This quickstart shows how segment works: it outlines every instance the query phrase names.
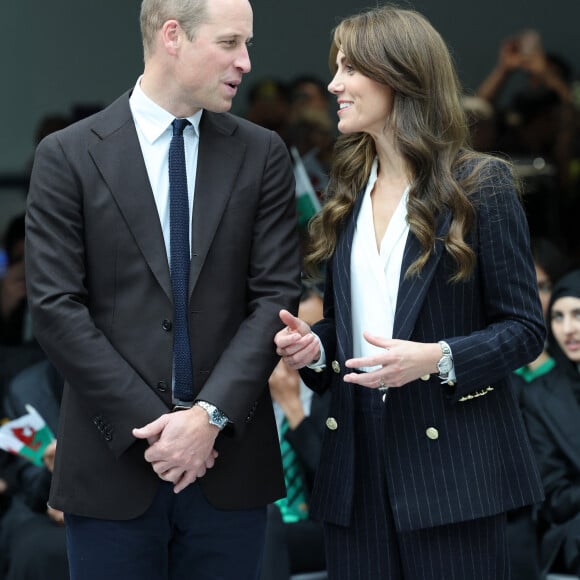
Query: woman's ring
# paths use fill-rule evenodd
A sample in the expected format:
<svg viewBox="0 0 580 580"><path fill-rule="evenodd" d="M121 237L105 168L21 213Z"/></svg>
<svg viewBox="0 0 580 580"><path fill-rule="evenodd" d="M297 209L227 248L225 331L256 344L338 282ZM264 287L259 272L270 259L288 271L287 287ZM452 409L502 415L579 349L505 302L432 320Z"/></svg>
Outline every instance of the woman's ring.
<svg viewBox="0 0 580 580"><path fill-rule="evenodd" d="M385 383L383 378L381 378L379 382L379 390L384 391L384 390L389 389L388 388Z"/></svg>

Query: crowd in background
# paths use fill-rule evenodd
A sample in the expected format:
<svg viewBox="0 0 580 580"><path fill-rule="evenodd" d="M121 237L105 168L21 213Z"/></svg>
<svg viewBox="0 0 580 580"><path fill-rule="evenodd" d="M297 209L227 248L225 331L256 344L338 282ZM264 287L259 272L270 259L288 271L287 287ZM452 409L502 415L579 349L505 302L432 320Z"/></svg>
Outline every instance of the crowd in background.
<svg viewBox="0 0 580 580"><path fill-rule="evenodd" d="M580 573L580 436L573 419L580 416L580 356L580 306L573 302L570 313L561 306L561 299L580 300L577 276L565 276L580 266L580 246L577 223L580 212L580 104L577 99L574 74L563 55L552 54L542 47L541 37L534 31L525 31L505 40L499 48L498 60L475 93L464 97L475 149L508 158L513 162L516 175L521 178L524 203L532 236L536 272L550 338L541 357L514 373L513 384L535 449L546 492L546 504L512 514L513 579L532 580L549 569ZM44 466L35 466L26 460L0 450L0 580L67 579L62 514L46 506L55 448L48 449ZM17 216L10 223L1 242L6 261L0 284L0 416L11 420L23 414L25 404L33 404L56 433L63 381L45 359L32 334L27 310L24 274L24 216ZM335 107L323 80L305 74L287 83L275 78L261 79L250 88L245 115L249 120L278 132L289 148L296 148L318 198L323 201L336 132ZM302 480L301 499L307 505L324 418L325 401L305 392L297 373L278 367L270 382L271 393L279 412L279 428L287 420L281 439L296 447ZM270 532L263 580L284 580L294 573L324 568L320 529L309 525L307 508L300 514L286 505L277 505L269 513ZM73 117L55 116L42 121L37 139L78 119L77 112ZM541 410L546 407L567 410L570 427L565 436L551 423L559 419ZM305 287L302 305L314 299L316 315L321 317L319 287ZM558 289L558 295L551 298L552 288Z"/></svg>

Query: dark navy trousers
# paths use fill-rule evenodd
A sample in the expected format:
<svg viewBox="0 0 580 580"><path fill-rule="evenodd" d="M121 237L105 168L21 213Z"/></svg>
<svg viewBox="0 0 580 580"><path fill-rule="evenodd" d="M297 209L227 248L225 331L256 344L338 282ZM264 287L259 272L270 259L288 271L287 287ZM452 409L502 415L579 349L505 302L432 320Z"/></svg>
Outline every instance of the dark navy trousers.
<svg viewBox="0 0 580 580"><path fill-rule="evenodd" d="M94 519L66 514L65 518L69 563L72 580L204 580L258 580L260 571L266 523L266 508L247 510L219 510L209 505L196 482L178 494L173 493L173 486L163 481L150 508L140 517L126 521Z"/></svg>
<svg viewBox="0 0 580 580"><path fill-rule="evenodd" d="M506 520L505 514L454 524L402 533L396 531L389 499L385 476L387 468L384 452L385 441L384 420L384 405L381 394L378 390L356 387L355 446L356 457L355 494L351 526L346 527L325 523L326 560L331 580L510 580L510 571L505 530Z"/></svg>

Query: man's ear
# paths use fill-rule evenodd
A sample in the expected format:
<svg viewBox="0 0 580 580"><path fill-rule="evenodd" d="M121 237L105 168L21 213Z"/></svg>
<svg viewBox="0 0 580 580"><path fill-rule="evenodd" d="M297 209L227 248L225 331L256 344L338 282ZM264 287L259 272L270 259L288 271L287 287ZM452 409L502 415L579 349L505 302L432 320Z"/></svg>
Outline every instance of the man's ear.
<svg viewBox="0 0 580 580"><path fill-rule="evenodd" d="M179 47L183 34L183 30L177 20L172 19L165 22L162 27L161 32L161 36L162 42L168 54L174 55Z"/></svg>

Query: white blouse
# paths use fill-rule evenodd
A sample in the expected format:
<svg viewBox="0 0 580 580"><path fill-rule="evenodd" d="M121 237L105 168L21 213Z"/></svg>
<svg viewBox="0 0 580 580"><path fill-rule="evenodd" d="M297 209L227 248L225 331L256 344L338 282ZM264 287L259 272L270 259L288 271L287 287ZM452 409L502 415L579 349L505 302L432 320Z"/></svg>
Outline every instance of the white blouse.
<svg viewBox="0 0 580 580"><path fill-rule="evenodd" d="M407 186L382 238L379 251L377 247L374 225L371 193L377 179L378 161L375 159L364 194L354 233L351 260L352 327L353 331L353 356L357 358L375 355L383 350L368 343L363 336L363 331L385 338L392 338L395 312L404 251L409 229L407 221L407 205L409 186ZM373 370L368 367L360 370Z"/></svg>

